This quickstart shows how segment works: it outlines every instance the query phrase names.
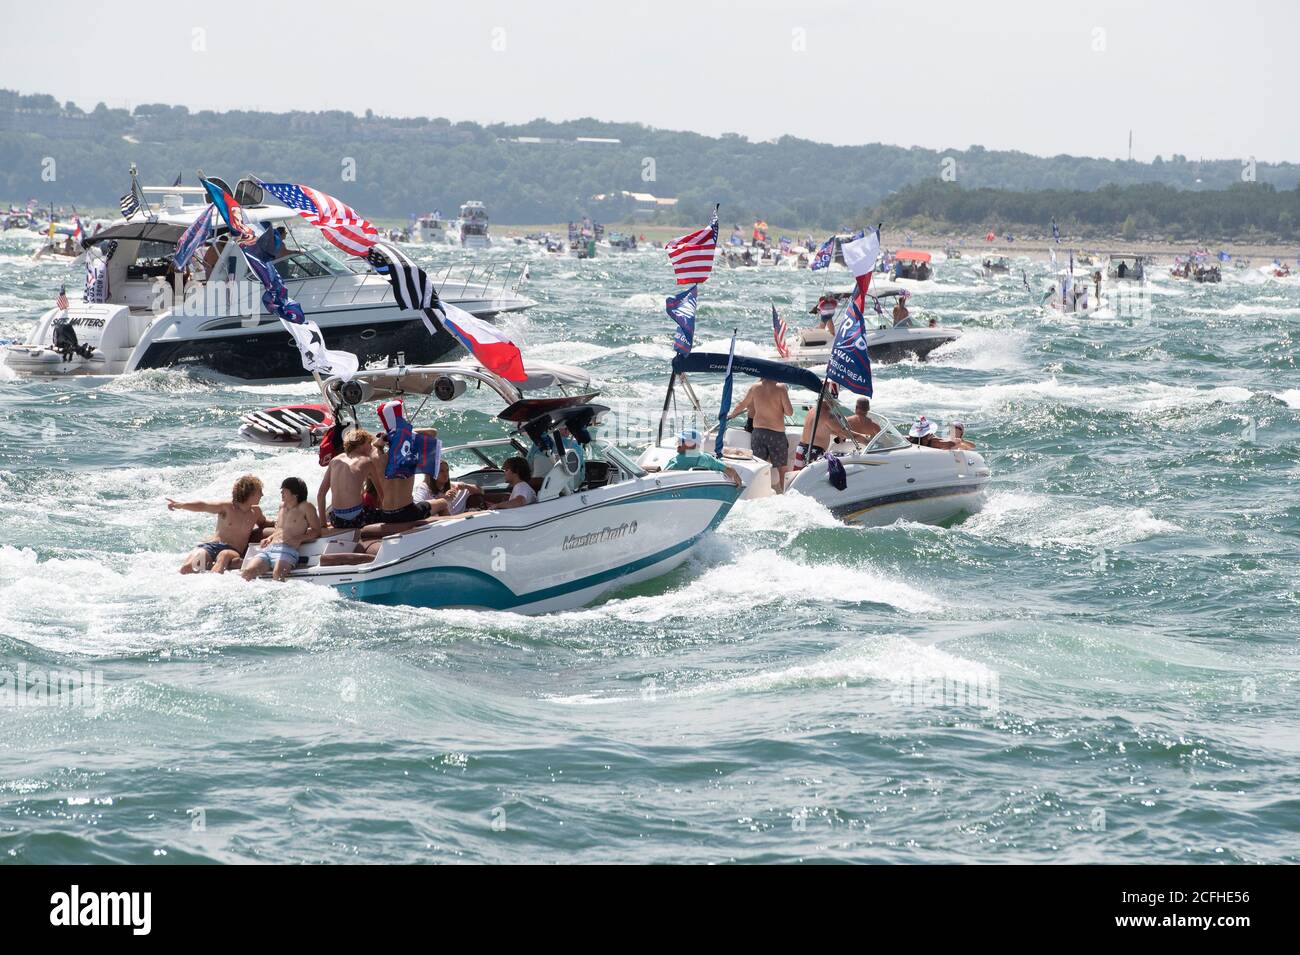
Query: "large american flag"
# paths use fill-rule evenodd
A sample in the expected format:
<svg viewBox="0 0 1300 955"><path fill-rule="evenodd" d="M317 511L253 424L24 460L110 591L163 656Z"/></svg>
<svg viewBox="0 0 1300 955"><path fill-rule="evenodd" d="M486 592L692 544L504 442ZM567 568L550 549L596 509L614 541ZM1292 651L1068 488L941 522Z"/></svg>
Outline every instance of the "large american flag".
<svg viewBox="0 0 1300 955"><path fill-rule="evenodd" d="M771 304L773 330L776 349L780 357L784 359L789 357L790 351L786 341L786 336L788 328L786 320L779 315L774 304Z"/></svg>
<svg viewBox="0 0 1300 955"><path fill-rule="evenodd" d="M285 183L260 183L264 189L287 206L296 210L310 222L318 227L329 241L344 252L356 256L365 256L379 238L378 230L368 221L357 214L351 207L329 195L307 186Z"/></svg>
<svg viewBox="0 0 1300 955"><path fill-rule="evenodd" d="M681 237L667 244L665 248L675 271L677 284L682 285L702 283L709 277L713 264L719 230L718 209L716 205L710 225L705 228Z"/></svg>

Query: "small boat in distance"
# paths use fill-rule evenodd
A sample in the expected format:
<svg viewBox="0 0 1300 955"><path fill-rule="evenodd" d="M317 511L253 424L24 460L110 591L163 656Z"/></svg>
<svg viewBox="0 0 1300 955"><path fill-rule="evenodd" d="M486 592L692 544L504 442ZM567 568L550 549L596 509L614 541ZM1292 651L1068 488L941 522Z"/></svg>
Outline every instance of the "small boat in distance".
<svg viewBox="0 0 1300 955"><path fill-rule="evenodd" d="M487 248L491 244L488 232L489 226L488 212L482 201L472 200L460 206L459 217L453 225L453 241L466 248Z"/></svg>
<svg viewBox="0 0 1300 955"><path fill-rule="evenodd" d="M409 241L414 243L427 244L445 244L448 240L448 234L447 223L441 219L440 213L435 211L416 218L412 224L409 234Z"/></svg>

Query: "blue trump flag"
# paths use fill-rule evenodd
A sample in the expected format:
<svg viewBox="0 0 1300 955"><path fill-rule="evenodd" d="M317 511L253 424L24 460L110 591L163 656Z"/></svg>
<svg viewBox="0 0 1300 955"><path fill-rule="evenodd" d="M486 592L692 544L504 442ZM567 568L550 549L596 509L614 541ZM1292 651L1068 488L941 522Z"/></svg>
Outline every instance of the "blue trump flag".
<svg viewBox="0 0 1300 955"><path fill-rule="evenodd" d="M870 397L873 393L870 361L864 315L865 287L860 286L855 293L838 329L827 366L826 380L843 386L853 392Z"/></svg>
<svg viewBox="0 0 1300 955"><path fill-rule="evenodd" d="M668 315L674 319L677 327L674 334L673 347L679 354L689 355L693 344L697 306L697 295L698 285L693 285L677 295L669 296L666 300L666 310Z"/></svg>
<svg viewBox="0 0 1300 955"><path fill-rule="evenodd" d="M730 347L726 373L724 380L719 416L719 426L714 449L715 456L721 457L724 449L727 426L727 420L731 405L733 384L733 363L736 332L734 329Z"/></svg>
<svg viewBox="0 0 1300 955"><path fill-rule="evenodd" d="M833 256L835 237L833 236L829 238L818 248L810 265L810 270L818 270L826 268L832 263Z"/></svg>

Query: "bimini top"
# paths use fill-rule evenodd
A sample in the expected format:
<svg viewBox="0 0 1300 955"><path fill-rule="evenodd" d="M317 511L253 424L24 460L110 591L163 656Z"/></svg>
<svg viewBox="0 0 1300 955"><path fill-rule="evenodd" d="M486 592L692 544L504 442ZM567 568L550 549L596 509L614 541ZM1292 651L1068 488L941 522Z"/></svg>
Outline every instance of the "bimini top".
<svg viewBox="0 0 1300 955"><path fill-rule="evenodd" d="M772 380L785 384L800 386L817 393L822 389L822 379L809 369L765 359L736 355L732 361L732 369L736 373ZM726 374L729 356L717 353L693 352L688 355L676 354L672 360L673 374L692 373Z"/></svg>
<svg viewBox="0 0 1300 955"><path fill-rule="evenodd" d="M931 253L912 249L905 249L897 251L894 256L896 260L923 262L928 263L931 261Z"/></svg>

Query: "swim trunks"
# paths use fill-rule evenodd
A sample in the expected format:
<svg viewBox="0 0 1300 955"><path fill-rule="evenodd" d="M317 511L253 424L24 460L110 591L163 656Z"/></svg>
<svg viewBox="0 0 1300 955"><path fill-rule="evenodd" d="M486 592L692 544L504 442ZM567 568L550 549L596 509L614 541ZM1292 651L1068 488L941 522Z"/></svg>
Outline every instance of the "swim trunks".
<svg viewBox="0 0 1300 955"><path fill-rule="evenodd" d="M330 523L335 527L342 528L359 528L374 522L374 513L363 505L357 505L349 508L339 509L331 508L329 512Z"/></svg>
<svg viewBox="0 0 1300 955"><path fill-rule="evenodd" d="M221 541L211 541L197 545L206 552L208 562L211 563L215 561L219 554L226 550L232 551L239 557L240 551L233 546Z"/></svg>
<svg viewBox="0 0 1300 955"><path fill-rule="evenodd" d="M783 431L754 427L751 438L751 450L755 456L766 461L774 467L785 467L788 460L789 448L787 436Z"/></svg>
<svg viewBox="0 0 1300 955"><path fill-rule="evenodd" d="M407 523L422 520L431 514L431 504L427 501L421 502L413 502L395 510L379 510L374 516L373 522L380 523Z"/></svg>
<svg viewBox="0 0 1300 955"><path fill-rule="evenodd" d="M300 559L298 550L282 542L269 544L263 551L263 555L273 566L282 561L289 563L292 567L296 567Z"/></svg>

